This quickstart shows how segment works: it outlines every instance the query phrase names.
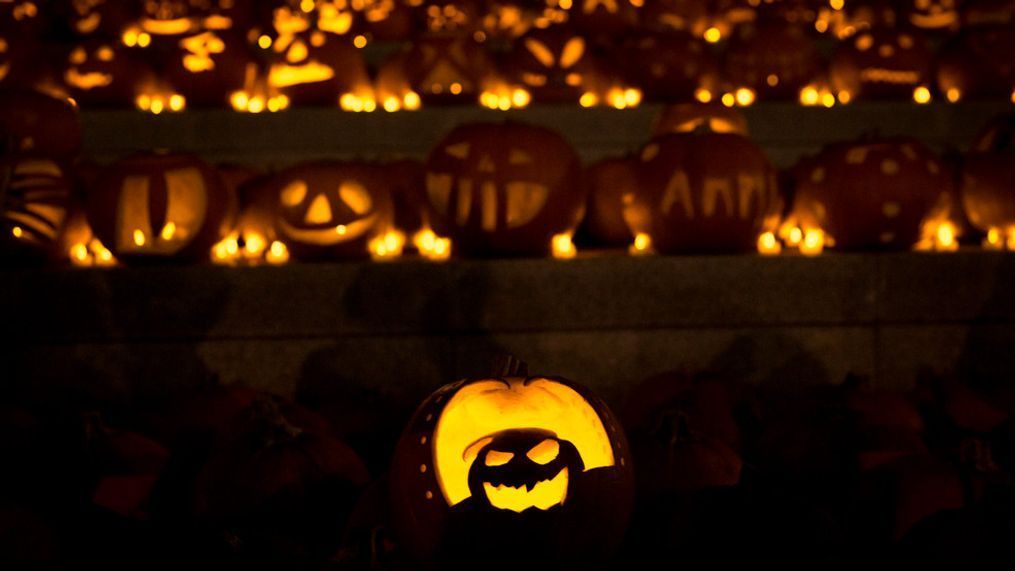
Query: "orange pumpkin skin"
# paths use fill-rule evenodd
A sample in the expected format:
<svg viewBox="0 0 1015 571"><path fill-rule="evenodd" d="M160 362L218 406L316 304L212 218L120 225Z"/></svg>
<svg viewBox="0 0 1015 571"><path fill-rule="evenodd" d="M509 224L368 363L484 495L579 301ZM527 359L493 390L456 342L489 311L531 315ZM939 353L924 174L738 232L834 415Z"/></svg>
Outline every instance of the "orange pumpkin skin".
<svg viewBox="0 0 1015 571"><path fill-rule="evenodd" d="M915 140L899 139L867 139L830 145L815 158L805 162L806 168L797 172L797 184L794 209L805 227L821 229L833 238L836 249L851 250L908 249L918 240L921 223L937 203L941 194L951 190L952 182L937 155Z"/></svg>
<svg viewBox="0 0 1015 571"><path fill-rule="evenodd" d="M365 258L370 255L367 246L370 240L391 229L394 215L389 183L383 171L375 166L355 163L320 162L294 166L277 174L263 185L272 202L275 235L288 247L291 254L301 259L344 258Z"/></svg>
<svg viewBox="0 0 1015 571"><path fill-rule="evenodd" d="M454 253L470 255L547 255L552 236L575 229L583 216L585 196L581 184L581 164L575 152L565 140L555 133L544 128L515 123L477 123L458 127L446 136L431 152L426 165L426 214L436 233L452 239Z"/></svg>
<svg viewBox="0 0 1015 571"><path fill-rule="evenodd" d="M41 259L55 253L56 244L65 223L70 205L73 182L63 167L49 156L36 154L12 154L0 158L0 258Z"/></svg>
<svg viewBox="0 0 1015 571"><path fill-rule="evenodd" d="M1009 114L994 121L979 138L965 159L963 169L962 197L964 206L970 222L981 231L1015 229L1015 115Z"/></svg>
<svg viewBox="0 0 1015 571"><path fill-rule="evenodd" d="M747 138L733 134L720 134L702 131L691 133L671 133L655 137L641 150L637 190L625 209L625 219L633 232L647 234L658 253L702 252L707 253L753 251L765 218L779 205L776 173L762 151Z"/></svg>
<svg viewBox="0 0 1015 571"><path fill-rule="evenodd" d="M614 158L601 161L587 168L584 177L585 183L588 188L588 210L583 224L588 233L599 245L618 247L632 244L633 236L623 217L624 197L633 195L636 184L636 173L637 161L630 158Z"/></svg>
<svg viewBox="0 0 1015 571"><path fill-rule="evenodd" d="M33 91L21 90L11 90L0 93L0 148L6 144L8 152L35 152L69 158L77 153L81 144L81 128L76 107L69 102L44 95Z"/></svg>
<svg viewBox="0 0 1015 571"><path fill-rule="evenodd" d="M634 477L627 441L616 418L604 402L579 384L561 378L497 376L463 380L443 386L427 398L416 411L397 444L390 474L390 497L393 521L400 544L420 566L426 568L443 567L458 568L481 557L492 558L484 564L494 568L515 569L526 562L539 561L539 568L579 568L584 565L601 564L618 546L631 515L634 491ZM532 507L520 513L488 507L478 508L477 495L451 506L437 479L435 429L456 397L474 384L494 382L499 389L518 391L517 385L527 387L546 382L563 386L581 397L606 431L614 460L613 465L570 474L566 502L544 511ZM531 426L512 427L523 431Z"/></svg>
<svg viewBox="0 0 1015 571"><path fill-rule="evenodd" d="M128 263L154 262L173 259L208 260L210 247L221 239L235 224L237 199L227 191L214 167L191 155L167 153L142 153L122 159L104 169L89 192L86 202L87 217L95 235L118 259Z"/></svg>

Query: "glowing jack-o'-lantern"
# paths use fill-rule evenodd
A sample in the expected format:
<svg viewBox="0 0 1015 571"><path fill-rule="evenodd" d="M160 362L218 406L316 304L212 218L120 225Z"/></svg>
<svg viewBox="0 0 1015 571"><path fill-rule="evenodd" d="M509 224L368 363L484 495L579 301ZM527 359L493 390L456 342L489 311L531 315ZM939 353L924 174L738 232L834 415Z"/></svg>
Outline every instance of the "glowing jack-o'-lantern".
<svg viewBox="0 0 1015 571"><path fill-rule="evenodd" d="M150 35L156 40L160 38L174 38L196 32L200 29L201 23L195 8L191 6L190 0L145 0L141 3L142 11L138 23L141 31Z"/></svg>
<svg viewBox="0 0 1015 571"><path fill-rule="evenodd" d="M81 143L81 130L76 106L67 100L50 97L33 91L9 90L0 93L0 152L32 152L61 157L69 157L77 153Z"/></svg>
<svg viewBox="0 0 1015 571"><path fill-rule="evenodd" d="M963 203L970 222L979 229L987 233L986 246L991 248L1015 250L1015 116L1010 114L996 119L978 139L965 159L963 172L962 195Z"/></svg>
<svg viewBox="0 0 1015 571"><path fill-rule="evenodd" d="M601 36L605 37L621 35L633 28L638 23L638 11L645 4L644 0L576 0L571 8L569 22L573 23L580 31L591 37Z"/></svg>
<svg viewBox="0 0 1015 571"><path fill-rule="evenodd" d="M341 37L316 30L297 34L281 34L269 46L275 58L269 69L268 82L270 86L283 92L296 104L335 104L343 94L356 93L369 88L370 82L363 59L358 50Z"/></svg>
<svg viewBox="0 0 1015 571"><path fill-rule="evenodd" d="M736 35L728 47L725 64L726 74L742 88L747 88L763 99L796 99L801 88L813 81L822 68L821 58L813 42L800 27L783 24L773 25L760 25L753 32Z"/></svg>
<svg viewBox="0 0 1015 571"><path fill-rule="evenodd" d="M391 493L397 530L408 551L422 564L459 566L482 554L497 553L497 568L508 568L534 557L543 564L568 568L599 561L616 547L627 524L633 497L632 472L625 437L608 407L584 388L565 379L527 376L523 371L511 371L503 376L460 381L440 388L421 405L406 428L396 450L392 468Z"/></svg>
<svg viewBox="0 0 1015 571"><path fill-rule="evenodd" d="M911 25L922 30L935 31L953 31L958 29L960 25L959 13L956 0L909 0L910 4L906 8L906 18Z"/></svg>
<svg viewBox="0 0 1015 571"><path fill-rule="evenodd" d="M243 88L248 64L253 66L253 62L242 37L227 32L204 31L196 34L182 37L177 40L177 50L173 51L165 71L169 83L183 95L188 103L199 105L222 105L226 103L230 94Z"/></svg>
<svg viewBox="0 0 1015 571"><path fill-rule="evenodd" d="M0 159L0 254L7 256L30 256L41 257L50 254L65 222L73 185L60 165L47 156L30 154L13 154Z"/></svg>
<svg viewBox="0 0 1015 571"><path fill-rule="evenodd" d="M0 3L0 30L9 30L20 36L37 36L47 22L46 6L38 0L8 0Z"/></svg>
<svg viewBox="0 0 1015 571"><path fill-rule="evenodd" d="M704 128L692 133L672 133L655 137L640 152L637 191L625 198L624 216L634 235L646 235L658 253L753 251L768 213L780 206L775 172L762 151L747 138L739 135L714 133Z"/></svg>
<svg viewBox="0 0 1015 571"><path fill-rule="evenodd" d="M636 169L637 161L627 157L606 159L587 168L583 177L588 190L588 206L586 215L583 221L583 228L597 245L623 247L631 244L633 237L623 217L624 197L633 194L637 183Z"/></svg>
<svg viewBox="0 0 1015 571"><path fill-rule="evenodd" d="M126 261L152 261L171 258L206 259L211 246L226 236L235 223L237 199L227 191L214 168L190 155L162 153L148 153L125 158L104 169L88 194L87 205L88 220L96 236L118 259Z"/></svg>
<svg viewBox="0 0 1015 571"><path fill-rule="evenodd" d="M514 123L498 124L472 124L457 127L431 151L426 167L427 216L436 234L451 238L455 253L519 255L545 255L551 252L553 236L572 232L581 219L584 202L583 190L580 184L580 163L574 151L559 135L543 128Z"/></svg>
<svg viewBox="0 0 1015 571"><path fill-rule="evenodd" d="M858 141L830 145L815 158L804 163L797 173L797 184L793 210L805 232L818 229L840 249L909 249L919 238L921 224L938 202L941 194L952 190L950 178L936 155L919 142L907 139L862 139Z"/></svg>
<svg viewBox="0 0 1015 571"><path fill-rule="evenodd" d="M943 47L939 55L936 73L939 90L950 103L965 99L988 98L1007 99L1015 90L1015 64L1010 55L1015 52L1015 28L1008 26L981 26L956 36Z"/></svg>
<svg viewBox="0 0 1015 571"><path fill-rule="evenodd" d="M72 32L78 36L83 37L95 36L119 38L135 22L140 14L139 10L139 3L126 0L63 0L55 4L60 14L69 25ZM132 37L136 46L139 30L134 28Z"/></svg>
<svg viewBox="0 0 1015 571"><path fill-rule="evenodd" d="M931 55L922 37L914 33L885 29L861 33L841 43L834 55L830 69L831 81L836 90L848 92L854 98L913 98L919 103L927 103L930 94L928 90L932 65Z"/></svg>
<svg viewBox="0 0 1015 571"><path fill-rule="evenodd" d="M99 41L87 41L77 46L73 47L67 57L67 64L62 75L64 83L76 101L84 105L131 105L143 90L143 86L152 85L155 81L154 73L146 66L128 52L118 48L112 44Z"/></svg>
<svg viewBox="0 0 1015 571"><path fill-rule="evenodd" d="M357 27L373 40L384 41L395 41L404 40L410 37L413 31L414 20L411 7L401 0L358 0L352 3L353 9L359 13Z"/></svg>
<svg viewBox="0 0 1015 571"><path fill-rule="evenodd" d="M293 167L279 173L265 184L272 196L275 210L274 223L277 239L285 244L293 256L303 259L330 257L350 258L381 257L393 257L401 254L401 243L386 243L393 230L393 206L387 179L380 169L370 165L351 163L312 163Z"/></svg>
<svg viewBox="0 0 1015 571"><path fill-rule="evenodd" d="M665 107L656 120L653 130L654 136L669 133L691 133L703 127L715 133L731 133L745 136L749 134L747 120L743 113L737 109L718 104L682 103Z"/></svg>
<svg viewBox="0 0 1015 571"><path fill-rule="evenodd" d="M652 100L673 101L690 100L701 90L715 92L718 76L718 63L701 42L688 33L672 33L643 35L624 44L618 52L617 68L627 70L627 79L642 89L646 98Z"/></svg>
<svg viewBox="0 0 1015 571"><path fill-rule="evenodd" d="M446 103L476 100L486 79L491 73L493 65L485 51L477 43L467 38L434 37L418 39L398 63L411 91L418 94L425 103Z"/></svg>

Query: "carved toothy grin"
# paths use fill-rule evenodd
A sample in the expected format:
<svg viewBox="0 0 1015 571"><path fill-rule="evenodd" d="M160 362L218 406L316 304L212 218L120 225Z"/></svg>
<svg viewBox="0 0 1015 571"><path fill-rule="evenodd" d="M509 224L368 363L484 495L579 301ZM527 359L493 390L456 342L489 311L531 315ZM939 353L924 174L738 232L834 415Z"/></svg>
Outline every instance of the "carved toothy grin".
<svg viewBox="0 0 1015 571"><path fill-rule="evenodd" d="M520 513L533 507L542 510L547 510L556 505L563 505L566 499L569 480L568 468L564 467L557 475L550 479L514 486L503 484L495 485L490 482L484 482L483 487L490 505L496 508Z"/></svg>
<svg viewBox="0 0 1015 571"><path fill-rule="evenodd" d="M86 90L101 87L107 87L112 83L113 79L112 75L99 72L91 72L81 73L75 68L70 68L65 73L65 79L68 84L79 89L84 89Z"/></svg>

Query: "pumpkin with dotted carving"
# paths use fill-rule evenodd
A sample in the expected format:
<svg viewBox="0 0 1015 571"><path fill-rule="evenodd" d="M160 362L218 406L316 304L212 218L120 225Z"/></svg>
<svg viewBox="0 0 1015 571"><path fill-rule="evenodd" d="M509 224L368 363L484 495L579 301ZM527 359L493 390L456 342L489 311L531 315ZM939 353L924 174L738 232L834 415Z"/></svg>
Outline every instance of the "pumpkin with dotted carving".
<svg viewBox="0 0 1015 571"><path fill-rule="evenodd" d="M636 192L625 203L624 218L634 233L647 235L656 251L662 253L752 251L766 216L778 206L778 190L775 171L762 150L744 136L731 133L715 133L704 125L694 132L661 134L653 139L640 151Z"/></svg>
<svg viewBox="0 0 1015 571"><path fill-rule="evenodd" d="M626 439L615 417L603 402L584 387L561 378L528 375L517 368L503 375L464 380L439 388L415 412L397 446L391 474L391 499L397 534L403 547L421 564L456 567L482 559L485 567L514 569L537 560L540 568L577 568L601 563L621 541L632 509L633 476Z"/></svg>
<svg viewBox="0 0 1015 571"><path fill-rule="evenodd" d="M950 191L951 181L938 156L918 141L902 138L887 139L868 137L856 141L829 145L815 158L804 162L805 167L797 172L797 191L794 207L803 227L821 229L839 249L852 250L879 249L908 249L918 240L921 223L937 203L941 193Z"/></svg>
<svg viewBox="0 0 1015 571"><path fill-rule="evenodd" d="M550 252L552 236L575 229L580 221L584 210L584 193L580 183L581 165L576 153L562 137L544 128L516 123L479 123L460 126L447 135L432 151L426 164L425 183L427 216L437 234L451 238L455 254L544 255Z"/></svg>

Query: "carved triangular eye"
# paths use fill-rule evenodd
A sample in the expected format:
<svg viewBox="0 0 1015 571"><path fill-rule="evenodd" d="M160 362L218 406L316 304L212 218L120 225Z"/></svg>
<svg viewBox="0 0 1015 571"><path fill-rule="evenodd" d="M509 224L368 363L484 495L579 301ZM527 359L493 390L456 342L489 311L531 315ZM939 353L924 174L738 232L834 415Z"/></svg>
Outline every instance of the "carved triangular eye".
<svg viewBox="0 0 1015 571"><path fill-rule="evenodd" d="M545 465L556 459L559 454L559 443L555 440L549 439L545 439L534 447L529 450L526 454L531 461L541 465Z"/></svg>
<svg viewBox="0 0 1015 571"><path fill-rule="evenodd" d="M548 68L554 66L555 60L554 56L550 49L544 44L538 40L531 38L527 38L524 43L527 49L543 66Z"/></svg>
<svg viewBox="0 0 1015 571"><path fill-rule="evenodd" d="M456 158L464 160L468 157L470 150L470 143L466 142L458 143L459 144L450 145L445 148L446 153Z"/></svg>
<svg viewBox="0 0 1015 571"><path fill-rule="evenodd" d="M485 456L484 465L492 467L502 466L510 462L514 455L513 453L494 450L489 450Z"/></svg>
<svg viewBox="0 0 1015 571"><path fill-rule="evenodd" d="M569 68L577 63L584 55L585 45L584 39L576 36L567 42L562 52L560 63L560 68Z"/></svg>
<svg viewBox="0 0 1015 571"><path fill-rule="evenodd" d="M290 183L280 192L280 199L283 205L291 207L298 205L305 200L308 189L305 182L297 180Z"/></svg>
<svg viewBox="0 0 1015 571"><path fill-rule="evenodd" d="M340 184L339 195L343 202L358 215L362 216L371 210L372 206L372 200L367 189L357 182L351 181Z"/></svg>

